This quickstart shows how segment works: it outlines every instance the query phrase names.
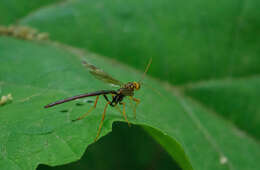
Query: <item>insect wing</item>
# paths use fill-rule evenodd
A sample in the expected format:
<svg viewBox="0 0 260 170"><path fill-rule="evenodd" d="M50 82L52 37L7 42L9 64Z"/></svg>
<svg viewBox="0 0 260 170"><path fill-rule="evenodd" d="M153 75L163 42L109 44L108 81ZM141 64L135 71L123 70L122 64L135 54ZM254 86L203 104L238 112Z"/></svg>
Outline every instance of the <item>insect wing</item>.
<svg viewBox="0 0 260 170"><path fill-rule="evenodd" d="M115 86L120 87L123 83L118 80L117 80L108 74L106 73L102 70L93 65L88 63L85 61L82 62L84 66L88 68L89 72L96 78L103 81L104 82L111 84L113 86Z"/></svg>

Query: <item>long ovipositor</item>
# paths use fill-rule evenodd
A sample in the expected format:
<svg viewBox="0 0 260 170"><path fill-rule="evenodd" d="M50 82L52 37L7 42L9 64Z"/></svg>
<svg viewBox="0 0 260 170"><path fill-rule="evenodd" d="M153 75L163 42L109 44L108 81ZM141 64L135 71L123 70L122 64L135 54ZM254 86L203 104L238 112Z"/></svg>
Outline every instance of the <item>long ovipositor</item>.
<svg viewBox="0 0 260 170"><path fill-rule="evenodd" d="M68 98L63 99L49 104L44 106L44 108L47 108L52 107L56 105L60 104L74 100L87 97L100 95L105 94L117 94L115 90L100 90L102 91L98 91L90 93L83 94L75 96Z"/></svg>

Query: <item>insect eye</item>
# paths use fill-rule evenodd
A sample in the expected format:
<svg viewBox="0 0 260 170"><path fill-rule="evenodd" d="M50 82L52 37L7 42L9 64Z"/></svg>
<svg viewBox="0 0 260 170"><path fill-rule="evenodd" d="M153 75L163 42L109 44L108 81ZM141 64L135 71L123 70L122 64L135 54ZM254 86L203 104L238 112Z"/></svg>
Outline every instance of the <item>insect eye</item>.
<svg viewBox="0 0 260 170"><path fill-rule="evenodd" d="M140 88L140 84L136 82L134 82L134 88L137 90L141 89Z"/></svg>

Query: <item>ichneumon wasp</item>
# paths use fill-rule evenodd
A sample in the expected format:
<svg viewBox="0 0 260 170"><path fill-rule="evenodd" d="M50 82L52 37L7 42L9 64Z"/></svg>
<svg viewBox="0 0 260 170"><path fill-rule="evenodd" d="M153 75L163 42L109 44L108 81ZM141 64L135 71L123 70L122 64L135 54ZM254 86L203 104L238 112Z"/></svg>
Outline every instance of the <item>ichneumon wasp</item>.
<svg viewBox="0 0 260 170"><path fill-rule="evenodd" d="M117 90L102 90L90 93L83 94L75 96L54 102L43 107L47 108L55 106L59 104L60 104L78 99L87 97L96 96L96 98L93 107L87 112L78 118L72 121L82 120L80 119L82 119L88 115L89 113L95 109L100 95L104 97L107 102L104 108L104 109L98 131L95 141L97 140L100 134L103 124L105 118L106 112L108 105L112 107L116 107L123 116L125 120L128 124L130 127L130 124L127 118L125 110L125 102L123 102L124 97L129 97L130 101L134 101L136 103L134 107L134 118L136 118L136 108L140 102L140 99L134 98L134 91L140 89L143 82L144 77L150 66L152 61L150 58L149 63L148 63L144 72L141 80L137 82L136 81L125 83L125 84L111 76L95 66L83 61L83 65L87 67L90 73L96 77L98 79L110 84L114 86L118 86L120 88ZM118 104L123 105L123 113L118 106ZM111 100L106 96L108 95L112 95L112 100Z"/></svg>

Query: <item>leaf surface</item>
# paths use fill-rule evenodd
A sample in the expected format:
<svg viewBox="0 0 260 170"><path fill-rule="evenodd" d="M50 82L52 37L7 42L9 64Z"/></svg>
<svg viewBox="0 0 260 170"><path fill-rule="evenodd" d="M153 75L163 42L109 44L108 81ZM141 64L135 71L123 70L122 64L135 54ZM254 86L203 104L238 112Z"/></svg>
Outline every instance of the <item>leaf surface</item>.
<svg viewBox="0 0 260 170"><path fill-rule="evenodd" d="M86 1L84 0L75 0L44 8L31 15L23 18L19 23L29 25L37 28L44 32L49 32L52 38L61 42L92 51L107 56L114 58L131 65L142 70L146 62L151 56L153 59L153 66L149 73L156 77L166 80L174 84L182 84L204 80L246 76L260 73L260 67L259 48L260 40L258 35L260 34L260 20L258 16L260 15L260 1L256 0L250 0L246 1L240 0L221 0L214 2L206 0L190 0L186 1L178 0L163 0L159 1L155 0L137 0L125 1L117 0L112 3L107 0ZM140 58L146 58L141 61Z"/></svg>
<svg viewBox="0 0 260 170"><path fill-rule="evenodd" d="M87 146L94 141L104 107L105 100L101 98L95 110L86 118L77 122L70 121L85 113L90 106L77 107L73 101L50 109L44 109L43 106L50 102L66 97L88 92L111 88L94 79L81 62L84 59L112 75L123 82L138 80L143 74L118 63L90 53L86 53L64 46L51 43L44 43L28 42L5 37L0 37L0 68L1 96L11 93L13 97L13 102L0 107L0 169L35 169L38 164L59 165L71 162L79 159ZM164 147L183 169L237 169L256 169L260 167L258 160L260 156L260 148L258 143L253 139L216 114L212 112L204 106L191 99L181 95L178 90L147 77L146 82L159 90L163 97L158 95L145 86L134 95L142 101L137 111L137 121L134 120L131 105L126 109L129 120L134 124L145 126ZM101 135L105 135L110 132L113 121L123 121L122 115L115 109L109 107ZM65 109L68 112L60 112Z"/></svg>
<svg viewBox="0 0 260 170"><path fill-rule="evenodd" d="M19 0L22 5L18 5L12 1L0 1L0 11L3 17L2 21L8 20L8 23L16 23L30 25L37 28L41 31L50 33L52 39L114 58L143 70L148 58L152 57L154 62L148 74L158 77L176 85L185 86L185 94L190 96L206 105L214 111L231 121L238 127L259 140L259 108L257 104L258 100L254 96L247 100L247 94L239 90L243 85L238 83L239 88L230 89L233 93L223 93L223 96L208 95L214 93L215 89L211 89L212 93L202 93L209 88L189 89L188 83L194 83L194 87L199 82L215 80L225 85L225 79L235 80L259 75L260 71L259 45L260 39L255 35L260 35L259 14L260 1L255 0L241 1L233 0L229 1L221 0L216 3L205 0L176 1L166 0L157 1L145 0L119 1L112 2L105 0L89 1L81 0L65 1L58 3L47 1L35 1L28 3ZM258 88L251 88L250 95L259 94ZM238 102L229 98L237 98ZM223 101L220 97L225 98Z"/></svg>
<svg viewBox="0 0 260 170"><path fill-rule="evenodd" d="M45 1L39 0L35 0L31 1L23 0L15 1L17 0L1 0L0 3L0 24L6 24L4 25L12 24L16 24L20 18L22 18L30 13L32 13L42 7L44 7L52 3L58 2L62 0L43 0Z"/></svg>
<svg viewBox="0 0 260 170"><path fill-rule="evenodd" d="M148 58L152 57L154 62L148 74L152 75L176 85L186 85L190 83L202 82L214 80L225 84L225 79L237 79L258 76L260 72L259 43L260 25L259 15L260 1L256 0L241 1L233 0L229 1L223 0L215 2L204 0L176 1L166 0L157 1L145 0L119 1L112 2L105 0L90 1L76 0L43 8L33 14L23 18L19 23L35 27L44 32L49 32L52 38L61 42L90 50L109 57L114 58L143 70ZM234 123L238 127L259 140L259 108L257 104L258 100L254 96L247 100L247 94L239 90L243 85L239 83L239 88L230 89L233 93L225 93L221 96L214 93L215 89L211 89L210 93L203 93L209 89L190 89L186 88L186 94L201 102ZM258 88L251 88L250 93L256 96L259 92Z"/></svg>
<svg viewBox="0 0 260 170"><path fill-rule="evenodd" d="M195 99L203 103L220 114L226 117L237 125L241 129L243 129L253 136L258 140L260 139L260 123L260 108L259 103L260 89L259 91L260 83L260 76L253 76L239 79L228 79L207 81L203 82L190 84L186 85L181 88L185 94L190 96Z"/></svg>

